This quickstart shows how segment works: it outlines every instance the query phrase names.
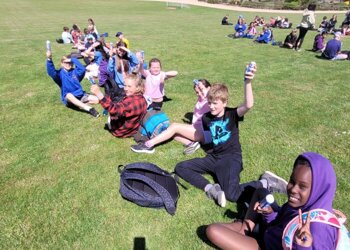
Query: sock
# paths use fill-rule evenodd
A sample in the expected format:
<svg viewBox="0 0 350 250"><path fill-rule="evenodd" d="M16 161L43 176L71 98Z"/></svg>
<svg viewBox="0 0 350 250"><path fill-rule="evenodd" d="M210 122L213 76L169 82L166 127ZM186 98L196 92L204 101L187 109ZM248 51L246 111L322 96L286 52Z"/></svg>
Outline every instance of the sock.
<svg viewBox="0 0 350 250"><path fill-rule="evenodd" d="M91 107L88 106L84 107L84 110L88 112L93 108Z"/></svg>
<svg viewBox="0 0 350 250"><path fill-rule="evenodd" d="M204 189L205 192L208 192L213 186L213 185L209 183L209 184L206 185Z"/></svg>
<svg viewBox="0 0 350 250"><path fill-rule="evenodd" d="M262 180L258 180L262 183L263 188L267 188L267 186L268 184L266 179L260 179Z"/></svg>
<svg viewBox="0 0 350 250"><path fill-rule="evenodd" d="M145 144L146 147L151 148L153 147L152 143L150 141L146 141Z"/></svg>

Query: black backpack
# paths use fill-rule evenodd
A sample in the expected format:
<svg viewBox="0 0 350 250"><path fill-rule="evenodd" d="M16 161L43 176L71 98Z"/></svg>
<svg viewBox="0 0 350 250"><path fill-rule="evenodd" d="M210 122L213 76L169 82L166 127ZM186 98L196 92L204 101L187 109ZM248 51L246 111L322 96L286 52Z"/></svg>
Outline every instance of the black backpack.
<svg viewBox="0 0 350 250"><path fill-rule="evenodd" d="M165 208L169 214L174 215L176 210L177 201L179 197L179 192L176 179L173 175L153 164L148 162L137 162L126 165L123 169L121 165L119 166L120 178L120 189L119 191L122 197L141 206L155 208Z"/></svg>

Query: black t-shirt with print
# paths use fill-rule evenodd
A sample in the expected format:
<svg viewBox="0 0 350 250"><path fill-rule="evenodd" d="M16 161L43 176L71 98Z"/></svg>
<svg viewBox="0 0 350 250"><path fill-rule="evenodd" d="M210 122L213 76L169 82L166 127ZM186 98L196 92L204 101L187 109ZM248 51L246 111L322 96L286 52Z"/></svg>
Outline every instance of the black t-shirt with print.
<svg viewBox="0 0 350 250"><path fill-rule="evenodd" d="M209 112L203 115L202 119L204 132L210 132L211 138L212 149L212 153L217 154L234 154L236 153L241 154L241 146L239 140L239 132L238 125L239 121L243 121L243 117L239 117L237 113L237 108L225 108L224 117L215 117Z"/></svg>

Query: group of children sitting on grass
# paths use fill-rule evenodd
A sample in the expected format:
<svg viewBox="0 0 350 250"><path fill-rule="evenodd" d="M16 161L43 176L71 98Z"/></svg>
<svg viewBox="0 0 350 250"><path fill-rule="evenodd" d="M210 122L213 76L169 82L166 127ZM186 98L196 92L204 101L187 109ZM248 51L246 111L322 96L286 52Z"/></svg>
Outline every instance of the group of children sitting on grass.
<svg viewBox="0 0 350 250"><path fill-rule="evenodd" d="M194 80L194 90L198 97L194 110L192 124L173 123L167 130L145 142L132 146L132 151L139 153L153 153L155 145L173 138L189 146L188 152L193 153L202 145L206 152L206 157L192 159L178 163L175 168L176 174L194 186L202 190L220 206L225 207L227 200L247 205L247 213L243 220L228 224L216 223L207 227L207 236L217 247L235 249L279 249L283 246L282 236L283 230L289 221L305 212L310 216L309 210L316 208L332 212L332 203L335 193L336 179L332 165L327 159L316 153L305 153L297 157L289 182L266 170L259 180L240 184L240 173L243 169L242 152L239 137L239 123L244 120L244 115L253 107L254 101L252 84L257 68L255 63L250 63L246 69L244 75L244 96L242 104L234 108L227 107L229 96L227 85L220 83L211 84L205 79ZM107 127L115 137L131 137L136 133L142 119L148 108L162 109L164 97L164 82L169 78L177 75L176 71L163 72L160 60L155 58L151 59L147 69L145 69L143 52L139 51L134 54L127 43L120 41L115 45L105 43L104 38L99 38L83 51L61 57L61 68L56 69L52 59L52 53L49 48L46 53L47 73L61 89L61 99L64 104L85 110L95 117L100 115L90 104L100 104L109 114ZM337 230L330 225L314 223L310 225L310 219L299 219L298 228L292 239L297 249L333 249L337 241ZM264 208L260 202L267 194L274 192L288 194L288 202L281 207L274 203ZM80 83L86 74L91 82L90 95L85 92ZM91 63L96 63L97 74L88 74ZM211 183L202 174L211 174L217 182ZM87 59L84 67L78 58ZM255 225L260 225L256 235ZM104 87L104 94L99 88Z"/></svg>
<svg viewBox="0 0 350 250"><path fill-rule="evenodd" d="M258 16L247 26L245 21L242 15L239 16L236 24L234 25L235 33L228 35L228 37L237 38L245 38L254 39L254 42L267 44L278 45L285 48L294 49L300 52L300 48L306 34L307 30L313 27L314 21L311 9L304 12L302 21L299 28L300 30L299 35L297 35L297 29L293 29L285 38L283 42L279 42L275 41L271 27L280 27L283 22L289 19L282 17L272 18L273 20L268 24L260 21L264 19ZM348 51L342 51L341 37L346 34L346 28L350 22L350 11L346 13L345 19L340 28L336 30L335 26L337 22L337 15L333 15L329 21L325 15L318 29L319 33L314 38L313 48L311 50L315 52L322 52L321 57L330 60L337 60L350 59ZM327 34L333 34L334 38L326 42L325 37L326 39ZM256 26L262 26L262 32L258 35ZM228 22L228 14L225 17L225 22ZM306 26L308 28L304 28L304 21ZM292 26L288 25L289 26L284 28L289 28Z"/></svg>

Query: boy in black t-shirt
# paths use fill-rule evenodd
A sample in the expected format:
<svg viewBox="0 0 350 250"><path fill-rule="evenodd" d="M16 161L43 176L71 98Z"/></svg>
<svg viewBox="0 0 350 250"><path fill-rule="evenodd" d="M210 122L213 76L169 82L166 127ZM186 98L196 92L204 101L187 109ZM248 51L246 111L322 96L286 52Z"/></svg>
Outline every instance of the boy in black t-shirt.
<svg viewBox="0 0 350 250"><path fill-rule="evenodd" d="M280 178L269 172L264 174L265 179L258 181L254 181L240 185L240 173L243 169L241 148L239 137L238 123L243 120L244 115L253 107L253 95L251 83L256 71L256 66L253 66L251 70L247 70L245 74L244 89L244 103L235 108L226 108L228 100L228 90L226 86L222 84L214 84L209 91L207 96L210 112L203 115L202 120L205 143L211 143L213 149L203 158L196 158L178 163L175 168L175 172L182 178L196 187L205 191L209 198L214 199L220 206L225 207L227 199L234 202L238 201L245 189L249 187L254 188L259 188L264 187L269 189L274 192L281 192L285 193L287 182ZM207 173L213 175L214 179L217 179L218 183L212 184L201 175Z"/></svg>

